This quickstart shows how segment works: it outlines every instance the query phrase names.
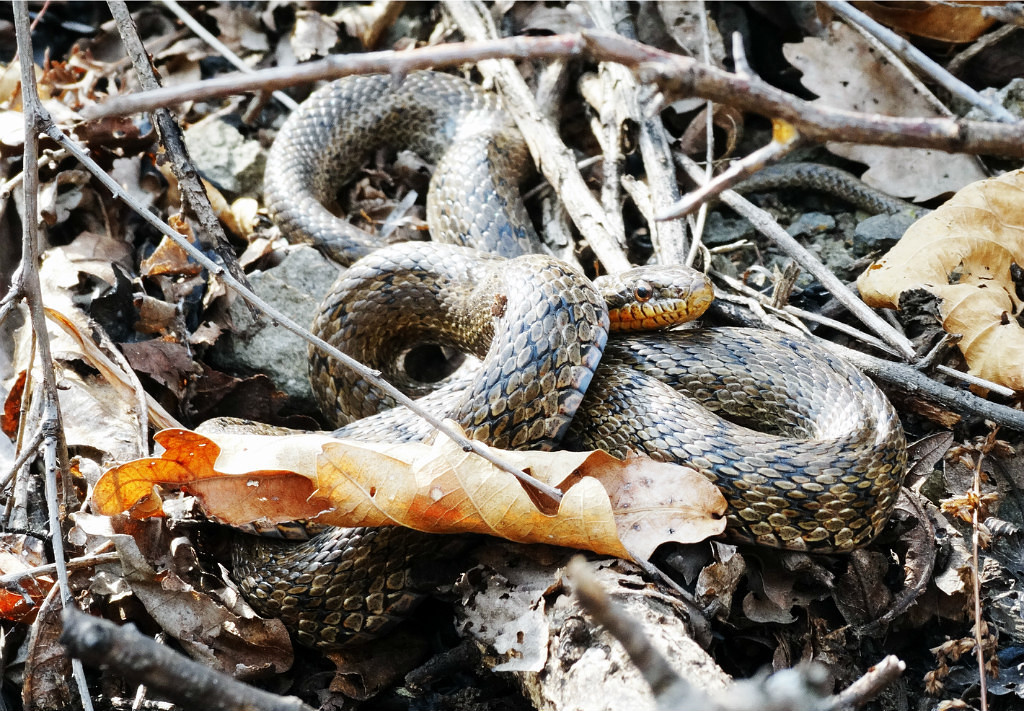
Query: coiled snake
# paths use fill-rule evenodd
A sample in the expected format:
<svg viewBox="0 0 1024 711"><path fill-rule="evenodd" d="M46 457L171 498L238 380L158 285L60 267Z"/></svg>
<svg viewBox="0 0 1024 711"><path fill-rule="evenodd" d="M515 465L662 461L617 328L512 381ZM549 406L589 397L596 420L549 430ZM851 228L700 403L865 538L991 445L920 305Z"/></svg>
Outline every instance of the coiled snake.
<svg viewBox="0 0 1024 711"><path fill-rule="evenodd" d="M271 151L265 182L266 203L288 239L310 242L353 265L338 278L313 326L319 335L400 383L404 377L400 362L412 343L422 341L458 348L484 358L471 383L431 396L474 436L504 448L550 448L560 444L602 448L619 455L640 450L657 459L684 462L703 471L727 496L732 537L772 546L811 551L849 551L876 537L890 514L906 467L904 437L894 410L877 388L855 369L811 343L772 333L739 329L668 332L606 340L609 322L604 299L587 279L557 259L531 254L539 245L515 186L528 157L521 139L493 96L456 77L421 71L397 83L386 75L341 79L315 93L287 121ZM378 635L406 613L418 596L409 588L414 564L438 553L438 538L400 529L333 529L303 544L248 539L237 546L234 566L243 590L259 612L282 617L303 643L329 648ZM386 142L415 150L438 164L427 200L433 237L472 243L501 257L487 256L461 246L409 243L382 248L343 227L327 208L340 181L351 177L369 151ZM429 433L399 408L375 415L393 404L356 377L311 350L311 379L324 411L341 422L362 418L338 434L375 438L421 438ZM631 275L625 289L648 302L660 286L660 276Z"/></svg>

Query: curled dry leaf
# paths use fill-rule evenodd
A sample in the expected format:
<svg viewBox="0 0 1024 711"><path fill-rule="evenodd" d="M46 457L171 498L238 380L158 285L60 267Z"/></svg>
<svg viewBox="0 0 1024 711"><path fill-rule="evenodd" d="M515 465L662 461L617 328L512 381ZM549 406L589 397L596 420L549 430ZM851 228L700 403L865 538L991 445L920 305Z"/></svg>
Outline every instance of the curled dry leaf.
<svg viewBox="0 0 1024 711"><path fill-rule="evenodd" d="M639 457L621 461L603 452L501 452L501 456L538 479L561 490L564 495L556 513L541 512L522 483L443 437L434 444L381 445L361 443L315 434L282 437L220 434L207 438L186 430L172 429L155 436L165 450L161 457L136 460L109 470L96 485L92 499L97 512L109 515L135 507L150 499L155 485L181 488L197 496L208 514L226 523L275 522L306 518L334 526L368 526L399 525L434 533L484 533L522 542L543 542L624 557L648 557L659 544L669 541L695 542L723 532L726 502L718 490L696 470Z"/></svg>
<svg viewBox="0 0 1024 711"><path fill-rule="evenodd" d="M949 333L962 335L959 346L972 374L1017 390L1024 390L1024 329L1018 322L1022 303L1011 273L1011 265L1024 265L1024 171L1019 170L969 185L934 212L918 220L883 258L873 263L859 278L857 284L863 300L873 307L898 308L901 295L908 290L925 289L939 298L943 328Z"/></svg>

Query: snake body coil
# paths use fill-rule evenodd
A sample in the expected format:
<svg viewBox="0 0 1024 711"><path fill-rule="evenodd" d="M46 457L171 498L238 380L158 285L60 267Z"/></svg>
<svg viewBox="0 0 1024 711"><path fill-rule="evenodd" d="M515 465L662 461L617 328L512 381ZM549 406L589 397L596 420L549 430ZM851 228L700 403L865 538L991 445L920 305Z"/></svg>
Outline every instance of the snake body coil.
<svg viewBox="0 0 1024 711"><path fill-rule="evenodd" d="M458 247L420 244L395 245L376 251L326 210L333 181L349 178L365 155L382 141L397 141L438 161L427 208L434 238L492 246L495 239L506 256L533 249L536 240L515 187L523 146L493 97L454 77L424 72L411 75L398 87L386 76L340 80L316 93L288 120L272 150L266 177L266 200L283 232L336 254L363 256L332 288L313 327L331 343L400 381L399 361L411 338L464 349L485 359L470 388L433 396L473 435L502 447L555 447L568 430L569 444L604 448L618 454L641 450L656 458L690 464L718 483L729 501L730 532L739 539L799 550L844 551L866 544L881 530L894 504L906 464L903 432L891 405L864 376L823 349L800 340L738 328L613 338L601 358L609 322L604 302L589 280L556 260L536 255L503 260ZM234 566L243 590L260 612L282 616L304 643L328 648L381 633L413 603L408 562L429 559L439 539L410 531L331 530L301 545L251 540L237 547ZM364 417L339 432L367 438L422 438L423 430L400 407L385 411L392 403L312 352L311 379L325 412L342 422Z"/></svg>

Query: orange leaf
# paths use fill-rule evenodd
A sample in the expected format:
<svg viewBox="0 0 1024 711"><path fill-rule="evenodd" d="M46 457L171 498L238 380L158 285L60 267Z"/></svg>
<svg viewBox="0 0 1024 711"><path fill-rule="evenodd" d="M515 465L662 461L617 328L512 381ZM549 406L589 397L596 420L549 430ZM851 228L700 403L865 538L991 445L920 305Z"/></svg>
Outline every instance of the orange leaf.
<svg viewBox="0 0 1024 711"><path fill-rule="evenodd" d="M258 520L277 522L314 517L330 504L326 501L312 497L315 487L309 479L286 469L254 469L242 476L217 470L214 466L221 454L221 448L211 440L188 430L170 429L159 432L154 439L166 449L160 457L134 460L107 471L97 483L93 493L93 502L97 513L109 515L131 509L134 516L139 506L150 501L154 486L177 488L197 496L209 515L230 524L249 523ZM235 455L259 458L259 452L235 451ZM230 462L226 459L220 462L230 467ZM283 439L268 437L269 442Z"/></svg>
<svg viewBox="0 0 1024 711"><path fill-rule="evenodd" d="M106 472L93 491L97 510L109 514L132 507L156 485L174 484L198 494L208 514L226 522L239 524L261 519L275 521L317 517L319 523L341 526L401 525L433 533L481 532L523 542L542 542L587 549L620 557L647 557L658 544L668 541L696 542L724 531L725 499L709 481L692 469L636 456L624 462L602 452L499 452L504 459L564 493L555 513L540 511L523 483L443 437L433 444L376 445L335 439L325 435L262 436L216 433L207 438L185 430L167 430L156 436L167 449L161 459L136 460Z"/></svg>

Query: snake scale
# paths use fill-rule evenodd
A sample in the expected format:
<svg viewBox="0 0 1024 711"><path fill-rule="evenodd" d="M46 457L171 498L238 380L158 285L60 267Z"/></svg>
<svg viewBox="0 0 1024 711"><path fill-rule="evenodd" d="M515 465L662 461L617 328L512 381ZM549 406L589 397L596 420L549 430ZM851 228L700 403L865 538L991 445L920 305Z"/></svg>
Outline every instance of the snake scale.
<svg viewBox="0 0 1024 711"><path fill-rule="evenodd" d="M349 265L326 298L313 326L316 333L418 395L418 386L405 375L401 361L413 342L427 342L460 349L484 359L470 381L452 382L423 401L457 419L472 436L509 448L600 447L619 455L640 450L657 459L688 463L717 483L728 500L729 533L737 540L817 552L848 551L872 541L893 509L906 464L904 434L892 406L866 377L819 346L783 335L744 329L669 331L609 338L608 298L574 268L542 254L516 186L529 160L522 140L495 96L455 76L419 71L399 81L385 75L340 79L314 93L287 121L270 152L265 183L266 202L282 232L292 241L309 242ZM302 544L247 537L235 546L234 569L242 590L259 613L281 617L302 643L328 649L376 637L404 616L419 597L414 585L417 568L429 567L448 539L398 528L331 529ZM354 232L328 209L341 182L352 177L369 154L386 143L413 150L437 164L426 203L432 235L458 244L407 243L383 247ZM311 350L310 378L325 413L345 425L337 434L373 439L421 439L429 434L418 421L365 383ZM638 302L624 308L650 317L660 295L661 277L639 273L616 284ZM689 287L702 294L703 277Z"/></svg>

